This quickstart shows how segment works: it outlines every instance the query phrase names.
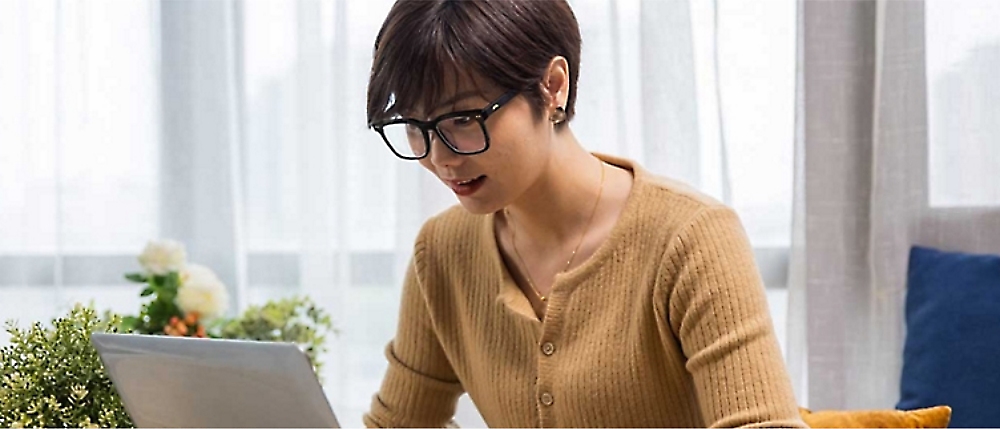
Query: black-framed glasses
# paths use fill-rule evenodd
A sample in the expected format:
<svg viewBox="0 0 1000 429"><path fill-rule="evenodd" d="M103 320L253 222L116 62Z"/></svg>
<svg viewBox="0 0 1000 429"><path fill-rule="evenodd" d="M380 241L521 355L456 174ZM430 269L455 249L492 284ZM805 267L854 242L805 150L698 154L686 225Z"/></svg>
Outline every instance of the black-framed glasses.
<svg viewBox="0 0 1000 429"><path fill-rule="evenodd" d="M397 157L408 160L418 160L427 157L431 148L430 134L432 130L450 150L459 155L473 155L482 153L489 149L490 141L486 125L487 118L511 100L521 91L510 90L480 110L468 110L452 112L441 115L429 121L425 121L409 118L396 118L385 121L371 123L370 127L381 136L390 149Z"/></svg>

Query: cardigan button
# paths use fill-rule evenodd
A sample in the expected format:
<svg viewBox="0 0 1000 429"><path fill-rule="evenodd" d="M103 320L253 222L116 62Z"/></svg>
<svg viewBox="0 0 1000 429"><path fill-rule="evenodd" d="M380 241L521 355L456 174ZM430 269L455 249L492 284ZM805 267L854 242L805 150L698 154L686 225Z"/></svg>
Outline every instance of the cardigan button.
<svg viewBox="0 0 1000 429"><path fill-rule="evenodd" d="M542 344L541 350L543 354L547 356L551 356L555 351L555 347L553 343L549 342L544 342L546 343Z"/></svg>
<svg viewBox="0 0 1000 429"><path fill-rule="evenodd" d="M549 406L553 405L554 401L554 396L547 392L544 393L542 393L540 398L543 405L548 406Z"/></svg>

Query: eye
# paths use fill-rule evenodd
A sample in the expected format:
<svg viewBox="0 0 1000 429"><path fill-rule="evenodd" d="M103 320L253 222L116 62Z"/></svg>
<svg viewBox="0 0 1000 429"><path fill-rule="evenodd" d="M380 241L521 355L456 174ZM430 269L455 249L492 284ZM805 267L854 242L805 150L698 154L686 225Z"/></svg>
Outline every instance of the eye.
<svg viewBox="0 0 1000 429"><path fill-rule="evenodd" d="M469 116L462 116L451 119L453 125L460 127L470 126L475 123L474 117Z"/></svg>
<svg viewBox="0 0 1000 429"><path fill-rule="evenodd" d="M417 126L413 124L409 123L405 124L406 133L409 135L417 136L422 134L422 130Z"/></svg>

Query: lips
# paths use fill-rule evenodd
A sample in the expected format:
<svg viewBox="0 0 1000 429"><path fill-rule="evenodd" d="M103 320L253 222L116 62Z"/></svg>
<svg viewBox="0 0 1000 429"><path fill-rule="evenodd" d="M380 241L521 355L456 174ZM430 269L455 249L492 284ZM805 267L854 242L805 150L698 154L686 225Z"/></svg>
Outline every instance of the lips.
<svg viewBox="0 0 1000 429"><path fill-rule="evenodd" d="M482 185L486 179L486 175L482 175L470 178L442 179L458 196L466 196L471 195L477 191Z"/></svg>

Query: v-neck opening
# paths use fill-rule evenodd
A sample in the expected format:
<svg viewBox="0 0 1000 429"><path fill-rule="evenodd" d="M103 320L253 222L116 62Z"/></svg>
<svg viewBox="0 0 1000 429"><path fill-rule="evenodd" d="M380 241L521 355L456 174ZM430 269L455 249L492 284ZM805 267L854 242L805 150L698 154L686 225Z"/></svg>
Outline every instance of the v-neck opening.
<svg viewBox="0 0 1000 429"><path fill-rule="evenodd" d="M555 274L548 297L551 301L556 293L569 292L565 290L557 290L560 284L577 284L584 278L590 275L609 259L621 241L621 237L635 215L638 194L645 180L645 175L640 166L623 159L607 155L594 153L601 161L630 171L632 178L632 185L623 207L608 236L584 262L568 271ZM484 228L491 246L491 250L501 282L497 299L516 313L538 323L544 323L544 319L539 319L526 294L518 285L504 259L497 236L496 213L484 216ZM544 318L548 319L548 310Z"/></svg>

